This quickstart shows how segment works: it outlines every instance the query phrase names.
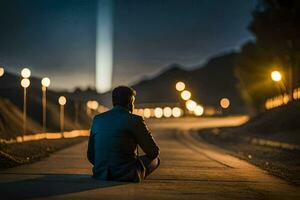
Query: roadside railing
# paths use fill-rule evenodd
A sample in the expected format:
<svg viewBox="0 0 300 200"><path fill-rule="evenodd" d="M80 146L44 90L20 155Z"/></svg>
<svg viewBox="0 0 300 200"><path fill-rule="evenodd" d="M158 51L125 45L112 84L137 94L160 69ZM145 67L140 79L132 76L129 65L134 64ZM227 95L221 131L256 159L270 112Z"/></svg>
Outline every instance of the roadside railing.
<svg viewBox="0 0 300 200"><path fill-rule="evenodd" d="M291 101L291 96L286 93L284 93L284 94L273 97L266 100L265 104L265 108L268 110L270 110L270 109L285 105L286 104L290 101ZM293 93L292 98L295 100L299 100L300 98L300 88L297 88L293 90Z"/></svg>
<svg viewBox="0 0 300 200"><path fill-rule="evenodd" d="M16 138L8 139L1 139L0 137L0 143L9 144L20 143L33 141L44 140L60 139L64 138L68 138L85 137L89 136L89 130L74 130L72 131L60 133L40 133L28 135L17 136Z"/></svg>

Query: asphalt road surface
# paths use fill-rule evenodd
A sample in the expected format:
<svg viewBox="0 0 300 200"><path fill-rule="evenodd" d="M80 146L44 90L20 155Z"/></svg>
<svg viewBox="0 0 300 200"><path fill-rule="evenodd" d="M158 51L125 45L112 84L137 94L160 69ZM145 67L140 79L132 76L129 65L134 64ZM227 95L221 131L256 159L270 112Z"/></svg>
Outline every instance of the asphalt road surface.
<svg viewBox="0 0 300 200"><path fill-rule="evenodd" d="M55 153L43 160L29 165L25 165L0 172L0 199L91 199L140 199L144 200L163 199L207 199L211 200L228 199L300 199L300 187L291 185L244 161L229 155L220 149L209 145L202 141L195 133L194 129L209 127L237 125L245 121L245 117L211 119L176 119L152 120L148 122L154 136L161 148L161 166L149 179L140 184L134 183L103 182L90 179L91 167L86 158L87 141Z"/></svg>

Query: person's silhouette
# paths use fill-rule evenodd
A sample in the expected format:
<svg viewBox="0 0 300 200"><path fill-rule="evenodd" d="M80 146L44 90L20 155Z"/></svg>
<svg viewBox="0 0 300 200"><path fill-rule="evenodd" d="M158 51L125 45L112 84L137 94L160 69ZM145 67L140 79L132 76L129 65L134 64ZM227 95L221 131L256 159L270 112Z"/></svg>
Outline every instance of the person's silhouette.
<svg viewBox="0 0 300 200"><path fill-rule="evenodd" d="M89 139L87 155L88 159L93 165L93 178L101 180L125 181L132 182L140 182L155 170L160 165L159 152L159 148L153 138L142 117L134 114L132 114L136 93L132 88L124 86L119 86L114 89L112 93L113 109L95 116L92 123L91 132ZM146 155L140 156L138 154L137 145L139 145Z"/></svg>

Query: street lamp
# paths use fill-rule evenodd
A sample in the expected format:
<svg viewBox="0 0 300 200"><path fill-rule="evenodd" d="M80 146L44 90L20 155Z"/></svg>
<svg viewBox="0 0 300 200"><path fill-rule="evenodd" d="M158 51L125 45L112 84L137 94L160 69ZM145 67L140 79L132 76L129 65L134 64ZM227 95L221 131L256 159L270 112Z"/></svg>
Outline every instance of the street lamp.
<svg viewBox="0 0 300 200"><path fill-rule="evenodd" d="M3 67L0 67L0 77L2 77L4 75L5 71Z"/></svg>
<svg viewBox="0 0 300 200"><path fill-rule="evenodd" d="M199 105L197 105L194 110L194 114L197 116L199 116L203 115L204 111L204 110L203 106Z"/></svg>
<svg viewBox="0 0 300 200"><path fill-rule="evenodd" d="M58 100L58 102L60 105L60 130L62 134L64 131L64 107L66 103L67 102L66 97L62 96L60 96Z"/></svg>
<svg viewBox="0 0 300 200"><path fill-rule="evenodd" d="M197 105L197 103L196 102L192 100L188 100L186 103L186 106L187 110L192 111L194 111Z"/></svg>
<svg viewBox="0 0 300 200"><path fill-rule="evenodd" d="M27 79L31 76L31 72L30 69L26 68L23 68L21 72L21 76L24 78L28 78Z"/></svg>
<svg viewBox="0 0 300 200"><path fill-rule="evenodd" d="M25 134L27 127L26 128L27 114L27 87L31 86L30 85L30 80L27 78L25 78L21 80L21 85L23 88L23 134Z"/></svg>
<svg viewBox="0 0 300 200"><path fill-rule="evenodd" d="M177 82L175 86L177 91L183 91L185 88L185 83L184 83L180 81L178 82Z"/></svg>
<svg viewBox="0 0 300 200"><path fill-rule="evenodd" d="M222 98L220 101L220 105L223 109L227 109L230 105L230 100L227 98Z"/></svg>
<svg viewBox="0 0 300 200"><path fill-rule="evenodd" d="M272 71L271 73L271 77L273 81L278 82L282 80L282 76L280 72L278 71Z"/></svg>
<svg viewBox="0 0 300 200"><path fill-rule="evenodd" d="M41 80L42 88L42 115L43 129L44 133L46 129L46 91L48 86L49 88L50 84L50 79L46 77Z"/></svg>
<svg viewBox="0 0 300 200"><path fill-rule="evenodd" d="M181 98L184 100L189 100L191 97L191 92L187 90L185 90L181 92Z"/></svg>

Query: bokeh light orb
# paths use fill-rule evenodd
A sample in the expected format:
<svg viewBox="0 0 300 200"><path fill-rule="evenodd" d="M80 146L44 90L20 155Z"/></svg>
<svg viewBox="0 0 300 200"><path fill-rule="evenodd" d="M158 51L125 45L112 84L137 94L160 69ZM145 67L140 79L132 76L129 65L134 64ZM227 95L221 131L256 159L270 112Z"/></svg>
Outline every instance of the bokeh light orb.
<svg viewBox="0 0 300 200"><path fill-rule="evenodd" d="M65 105L67 101L66 98L67 97L61 96L60 96L58 100L58 103L61 105Z"/></svg>
<svg viewBox="0 0 300 200"><path fill-rule="evenodd" d="M203 106L199 105L197 105L194 110L194 114L197 116L202 116L204 114L204 110Z"/></svg>
<svg viewBox="0 0 300 200"><path fill-rule="evenodd" d="M149 108L145 108L143 114L144 117L146 118L150 118L151 116L151 110Z"/></svg>
<svg viewBox="0 0 300 200"><path fill-rule="evenodd" d="M30 80L26 78L25 78L21 80L21 86L24 88L26 88L30 86Z"/></svg>
<svg viewBox="0 0 300 200"><path fill-rule="evenodd" d="M187 90L185 90L181 92L181 98L184 100L189 100L191 97L191 92Z"/></svg>
<svg viewBox="0 0 300 200"><path fill-rule="evenodd" d="M0 77L2 77L4 75L5 71L3 67L0 67Z"/></svg>
<svg viewBox="0 0 300 200"><path fill-rule="evenodd" d="M222 98L220 101L220 105L223 109L227 109L230 105L230 100L227 98Z"/></svg>
<svg viewBox="0 0 300 200"><path fill-rule="evenodd" d="M23 68L21 72L21 76L24 78L29 78L31 76L31 72L30 69L26 68Z"/></svg>
<svg viewBox="0 0 300 200"><path fill-rule="evenodd" d="M182 110L178 107L174 107L172 110L172 116L178 118L176 117L180 117L182 114Z"/></svg>
<svg viewBox="0 0 300 200"><path fill-rule="evenodd" d="M183 91L185 88L185 83L184 83L180 81L178 82L177 82L175 86L177 91Z"/></svg>
<svg viewBox="0 0 300 200"><path fill-rule="evenodd" d="M171 117L172 115L172 109L169 107L165 107L163 110L163 116L167 118Z"/></svg>
<svg viewBox="0 0 300 200"><path fill-rule="evenodd" d="M274 71L271 73L271 77L273 81L277 82L281 81L282 77L281 73L278 71Z"/></svg>
<svg viewBox="0 0 300 200"><path fill-rule="evenodd" d="M154 116L157 118L161 118L163 115L163 109L159 107L158 107L154 109Z"/></svg>
<svg viewBox="0 0 300 200"><path fill-rule="evenodd" d="M190 111L194 111L197 105L197 103L196 102L192 100L188 100L186 103L186 108Z"/></svg>
<svg viewBox="0 0 300 200"><path fill-rule="evenodd" d="M47 87L49 87L51 82L50 83L50 79L48 77L44 77L41 81L42 86Z"/></svg>

